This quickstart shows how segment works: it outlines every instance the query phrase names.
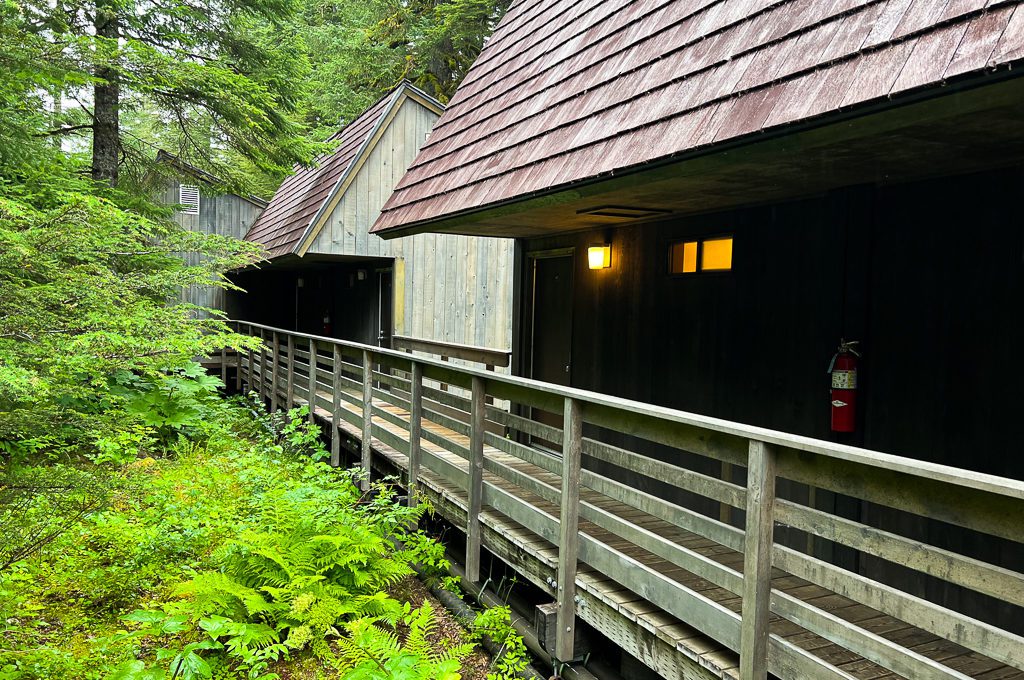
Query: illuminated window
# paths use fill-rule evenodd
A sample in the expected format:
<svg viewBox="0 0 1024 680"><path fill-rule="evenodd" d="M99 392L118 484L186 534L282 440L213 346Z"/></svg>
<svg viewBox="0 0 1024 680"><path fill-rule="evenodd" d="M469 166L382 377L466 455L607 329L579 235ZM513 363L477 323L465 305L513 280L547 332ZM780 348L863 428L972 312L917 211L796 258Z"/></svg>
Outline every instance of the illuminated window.
<svg viewBox="0 0 1024 680"><path fill-rule="evenodd" d="M670 247L669 270L670 274L690 274L699 272L728 271L732 269L733 237L717 237L716 238L672 243Z"/></svg>
<svg viewBox="0 0 1024 680"><path fill-rule="evenodd" d="M686 242L674 243L671 247L671 273L692 273L697 271L697 261L698 241Z"/></svg>
<svg viewBox="0 0 1024 680"><path fill-rule="evenodd" d="M702 242L701 271L721 271L730 270L732 266L732 254L733 238L729 238L709 239Z"/></svg>

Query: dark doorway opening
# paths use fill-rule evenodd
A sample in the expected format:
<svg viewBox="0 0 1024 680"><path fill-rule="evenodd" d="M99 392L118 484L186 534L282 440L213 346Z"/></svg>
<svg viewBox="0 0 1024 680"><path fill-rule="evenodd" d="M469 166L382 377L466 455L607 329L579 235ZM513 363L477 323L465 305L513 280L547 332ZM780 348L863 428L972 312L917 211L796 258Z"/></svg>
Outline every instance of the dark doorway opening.
<svg viewBox="0 0 1024 680"><path fill-rule="evenodd" d="M529 310L530 334L529 376L534 379L567 386L571 385L572 371L572 312L574 251L535 252L528 255L532 274L532 291ZM534 408L531 415L534 420L558 428L562 427L563 414L549 412ZM547 448L558 449L557 445L536 436L531 442Z"/></svg>
<svg viewBox="0 0 1024 680"><path fill-rule="evenodd" d="M393 268L378 269L376 275L378 284L377 289L378 296L377 313L377 346L388 348L391 346L391 338L393 334Z"/></svg>
<svg viewBox="0 0 1024 680"><path fill-rule="evenodd" d="M393 330L393 303L392 260L380 258L327 258L322 256L314 259L283 258L262 267L234 274L231 279L245 291L233 292L230 313L235 318L300 332L327 336L377 346L389 347Z"/></svg>

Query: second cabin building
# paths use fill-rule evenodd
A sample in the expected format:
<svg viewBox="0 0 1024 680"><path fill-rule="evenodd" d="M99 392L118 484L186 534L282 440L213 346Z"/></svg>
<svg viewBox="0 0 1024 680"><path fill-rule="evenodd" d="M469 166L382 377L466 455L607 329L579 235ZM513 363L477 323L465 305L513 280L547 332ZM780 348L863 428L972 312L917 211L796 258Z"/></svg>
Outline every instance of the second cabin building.
<svg viewBox="0 0 1024 680"><path fill-rule="evenodd" d="M238 319L387 347L395 337L507 350L511 345L513 246L512 239L426 234L387 242L367 232L406 170L411 165L444 106L409 83L403 82L331 138L335 150L318 159L312 167L298 169L282 183L268 206L244 238L265 245L269 262L236 275L236 282L248 292L239 300Z"/></svg>

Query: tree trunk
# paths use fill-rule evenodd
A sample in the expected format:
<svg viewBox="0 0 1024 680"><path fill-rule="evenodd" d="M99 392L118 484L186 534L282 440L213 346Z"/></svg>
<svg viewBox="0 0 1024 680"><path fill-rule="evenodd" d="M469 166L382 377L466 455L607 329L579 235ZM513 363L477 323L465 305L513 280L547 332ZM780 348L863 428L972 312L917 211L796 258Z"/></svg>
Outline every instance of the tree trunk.
<svg viewBox="0 0 1024 680"><path fill-rule="evenodd" d="M94 74L101 81L94 86L94 116L92 158L92 177L113 187L117 186L120 149L119 110L119 75L116 69L108 64L106 58L101 57L97 61ZM107 39L108 44L98 46L98 52L105 54L112 52L119 35L119 25L116 7L116 3L105 0L96 3L95 31L97 37Z"/></svg>

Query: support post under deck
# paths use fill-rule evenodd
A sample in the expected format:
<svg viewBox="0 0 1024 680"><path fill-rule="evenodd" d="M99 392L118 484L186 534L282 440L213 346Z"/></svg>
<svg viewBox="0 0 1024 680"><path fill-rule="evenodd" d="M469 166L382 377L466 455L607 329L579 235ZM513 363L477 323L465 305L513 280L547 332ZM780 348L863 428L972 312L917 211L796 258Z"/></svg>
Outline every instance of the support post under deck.
<svg viewBox="0 0 1024 680"><path fill-rule="evenodd" d="M295 335L289 334L287 340L287 346L288 358L287 362L286 395L286 402L285 409L289 410L294 407L295 387Z"/></svg>
<svg viewBox="0 0 1024 680"><path fill-rule="evenodd" d="M767 676L767 653L771 587L775 490L776 454L772 447L762 442L753 440L749 442L745 541L744 550L743 590L740 659L740 680L765 680Z"/></svg>
<svg viewBox="0 0 1024 680"><path fill-rule="evenodd" d="M280 355L280 340L279 335L276 331L272 333L272 357L268 377L271 393L271 413L278 411L278 378Z"/></svg>
<svg viewBox="0 0 1024 680"><path fill-rule="evenodd" d="M333 350L332 375L332 421L331 444L331 466L336 467L340 466L340 434L341 408L342 374L341 375L342 355L340 346L335 342L332 346Z"/></svg>
<svg viewBox="0 0 1024 680"><path fill-rule="evenodd" d="M309 412L308 419L311 424L315 423L315 418L317 387L317 363L318 359L317 344L316 340L310 338L309 343L308 376L308 390L307 400Z"/></svg>
<svg viewBox="0 0 1024 680"><path fill-rule="evenodd" d="M363 413L361 451L361 466L365 473L365 477L361 483L361 488L365 491L369 489L372 466L372 379L373 375L372 358L369 351L363 349Z"/></svg>
<svg viewBox="0 0 1024 680"><path fill-rule="evenodd" d="M480 582L480 552L481 538L479 517L482 505L483 477L483 450L485 407L485 387L483 379L473 375L471 386L471 418L470 447L467 520L466 571L467 579L471 582Z"/></svg>
<svg viewBox="0 0 1024 680"><path fill-rule="evenodd" d="M422 400L423 382L422 365L413 360L411 368L409 443L408 491L411 498L416 495L416 487L418 482L421 453L422 419Z"/></svg>
<svg viewBox="0 0 1024 680"><path fill-rule="evenodd" d="M556 647L554 655L559 661L572 661L575 657L574 644L576 628L575 605L575 589L579 543L578 525L582 446L582 419L579 401L566 397L564 411L563 438L562 479L557 584Z"/></svg>

